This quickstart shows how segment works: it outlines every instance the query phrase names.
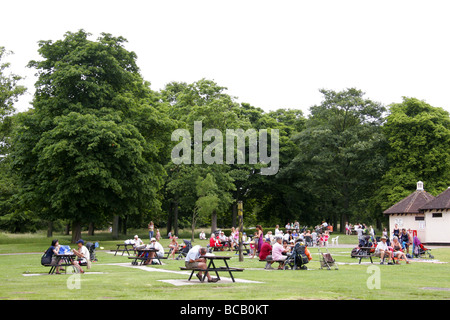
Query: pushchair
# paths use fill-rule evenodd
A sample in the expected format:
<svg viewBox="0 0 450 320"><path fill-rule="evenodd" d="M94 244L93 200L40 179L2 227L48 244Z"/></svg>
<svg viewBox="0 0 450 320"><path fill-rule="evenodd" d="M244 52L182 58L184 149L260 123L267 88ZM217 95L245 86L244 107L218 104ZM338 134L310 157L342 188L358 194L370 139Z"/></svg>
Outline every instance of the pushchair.
<svg viewBox="0 0 450 320"><path fill-rule="evenodd" d="M329 270L331 270L331 267L335 266L335 270L338 270L338 267L335 260L330 253L329 254L328 248L325 248L327 252L325 253L321 252L320 248L318 248L320 258L320 262L321 266L320 269L322 269L325 267Z"/></svg>
<svg viewBox="0 0 450 320"><path fill-rule="evenodd" d="M307 270L306 264L309 262L308 256L305 254L306 247L303 243L299 242L297 242L292 250L292 251L291 255L286 258L283 268L285 270L291 269L292 270L296 270L300 269L303 270Z"/></svg>
<svg viewBox="0 0 450 320"><path fill-rule="evenodd" d="M187 240L183 240L184 244L183 248L179 251L179 254L177 258L175 259L177 260L181 259L187 256L187 254L192 247L191 241Z"/></svg>
<svg viewBox="0 0 450 320"><path fill-rule="evenodd" d="M413 253L414 257L419 258L423 258L423 256L427 255L429 259L434 259L434 256L430 254L431 249L427 249L421 242L416 235L413 240Z"/></svg>
<svg viewBox="0 0 450 320"><path fill-rule="evenodd" d="M313 240L311 235L310 237L309 235L307 236L305 236L305 242L306 246L310 246L310 247L314 246Z"/></svg>
<svg viewBox="0 0 450 320"><path fill-rule="evenodd" d="M97 262L98 260L97 261L95 250L99 245L97 241L95 244L91 242L87 242L86 244L86 248L88 249L90 256L90 261L93 262Z"/></svg>

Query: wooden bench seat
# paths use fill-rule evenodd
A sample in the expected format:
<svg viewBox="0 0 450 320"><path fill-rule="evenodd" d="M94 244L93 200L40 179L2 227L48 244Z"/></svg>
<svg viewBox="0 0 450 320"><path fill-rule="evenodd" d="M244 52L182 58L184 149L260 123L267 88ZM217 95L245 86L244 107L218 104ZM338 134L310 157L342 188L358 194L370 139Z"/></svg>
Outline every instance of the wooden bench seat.
<svg viewBox="0 0 450 320"><path fill-rule="evenodd" d="M235 268L231 267L229 268L223 267L220 267L216 268L212 268L208 269L208 272L215 271L235 271L240 272L245 270L242 268ZM206 271L205 269L195 268L180 267L180 270L189 271L195 271L202 272Z"/></svg>
<svg viewBox="0 0 450 320"><path fill-rule="evenodd" d="M141 265L144 261L149 260L157 260L161 265L161 259L169 259L166 257L155 257L151 258L143 256L129 256L128 259L133 259L132 264L136 265L138 260L142 261L141 262Z"/></svg>
<svg viewBox="0 0 450 320"><path fill-rule="evenodd" d="M359 265L361 262L362 258L369 258L371 263L373 264L372 256L373 257L375 256L375 252L374 248L370 247L361 247L360 249L355 256L357 258L359 258Z"/></svg>
<svg viewBox="0 0 450 320"><path fill-rule="evenodd" d="M286 261L287 260L261 260L261 259L258 261L263 262L275 262L282 263Z"/></svg>

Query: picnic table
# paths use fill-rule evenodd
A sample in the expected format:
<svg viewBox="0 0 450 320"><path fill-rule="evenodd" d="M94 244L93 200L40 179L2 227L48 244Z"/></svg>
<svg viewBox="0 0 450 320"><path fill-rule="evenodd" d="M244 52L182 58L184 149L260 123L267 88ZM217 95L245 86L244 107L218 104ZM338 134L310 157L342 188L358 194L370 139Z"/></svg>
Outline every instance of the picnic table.
<svg viewBox="0 0 450 320"><path fill-rule="evenodd" d="M241 272L245 270L241 268L231 268L226 261L232 258L229 256L220 256L206 255L202 257L205 258L210 261L208 262L206 270L197 268L189 269L185 267L180 267L181 270L192 270L192 271L188 280L189 281L190 281L195 271L199 271L204 272L203 277L201 281L204 282L207 273L210 272L214 272L219 280L220 280L220 276L219 276L218 272L228 272L233 282L235 282L235 280L232 273L235 272ZM214 262L218 260L222 260L226 266L223 266L217 267Z"/></svg>
<svg viewBox="0 0 450 320"><path fill-rule="evenodd" d="M57 254L53 255L56 257L55 263L54 265L50 265L51 267L49 271L49 274L53 274L56 272L56 268L59 267L63 267L72 266L75 273L79 271L74 267L73 262L76 255L72 253L68 253L66 254ZM65 269L65 273L67 273L66 267Z"/></svg>
<svg viewBox="0 0 450 320"><path fill-rule="evenodd" d="M369 258L372 264L373 264L373 262L372 257L373 257L375 253L373 252L375 248L371 247L362 247L358 248L360 249L357 253L355 257L359 258L359 265L361 262L362 258Z"/></svg>
<svg viewBox="0 0 450 320"><path fill-rule="evenodd" d="M117 248L114 250L110 250L115 252L114 256L116 256L117 252L122 252L122 257L125 252L127 252L129 256L130 255L130 251L135 252L134 246L133 244L119 243L118 245L117 243ZM122 250L121 247L124 247ZM131 247L131 249L128 248Z"/></svg>
<svg viewBox="0 0 450 320"><path fill-rule="evenodd" d="M250 244L250 242L244 242L242 243L243 247L243 251L244 251L248 254L250 254L250 249L246 246ZM235 247L234 251L236 252L236 255L239 251L239 245L238 243Z"/></svg>
<svg viewBox="0 0 450 320"><path fill-rule="evenodd" d="M142 249L136 249L137 252L135 256L131 256L127 258L134 260L131 263L134 265L142 265L145 261L149 260L148 255L148 254L152 252L156 253L160 250L153 248L146 248ZM156 260L161 264L162 264L160 259L167 259L167 257L158 257L155 253L155 256L150 259L155 260ZM140 263L138 263L138 260L140 260Z"/></svg>

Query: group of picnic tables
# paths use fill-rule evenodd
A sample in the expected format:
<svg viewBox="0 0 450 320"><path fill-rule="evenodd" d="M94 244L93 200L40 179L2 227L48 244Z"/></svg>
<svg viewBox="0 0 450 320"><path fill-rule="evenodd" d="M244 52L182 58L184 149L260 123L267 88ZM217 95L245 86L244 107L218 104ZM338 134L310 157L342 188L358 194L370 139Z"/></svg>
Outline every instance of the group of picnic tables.
<svg viewBox="0 0 450 320"><path fill-rule="evenodd" d="M196 269L189 269L185 267L180 267L181 270L186 270L191 271L188 281L190 281L195 271L205 271L203 277L201 281L204 281L208 272L212 272L216 274L217 278L220 280L219 272L228 272L233 282L236 282L233 276L233 272L241 272L245 269L239 268L234 268L230 267L227 261L231 259L231 256L219 256L208 254L203 257L208 260L208 262L206 270ZM133 260L132 263L134 265L142 265L145 261L150 260L157 260L160 265L161 263L161 259L166 259L169 257L159 257L155 254L153 258L148 258L147 254L149 254L152 252L156 253L159 250L152 248L135 248L133 244L120 243L115 250L114 256L116 256L118 252L122 252L122 257L126 251L129 259ZM224 266L216 267L215 261L223 261ZM140 263L138 262L140 259ZM130 254L133 253L134 255Z"/></svg>

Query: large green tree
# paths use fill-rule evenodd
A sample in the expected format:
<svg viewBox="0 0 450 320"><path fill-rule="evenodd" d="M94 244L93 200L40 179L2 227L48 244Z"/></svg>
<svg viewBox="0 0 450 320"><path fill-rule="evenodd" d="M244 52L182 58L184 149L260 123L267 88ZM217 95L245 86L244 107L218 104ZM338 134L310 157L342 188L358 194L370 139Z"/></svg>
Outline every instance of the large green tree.
<svg viewBox="0 0 450 320"><path fill-rule="evenodd" d="M38 77L33 104L34 110L22 116L14 147L14 165L24 187L24 197L49 219L63 218L72 221L72 241L76 241L80 234L81 226L117 216L126 217L158 206L157 193L161 185L164 170L160 162L169 130L165 115L159 108L157 96L143 79L136 64L136 54L125 49L125 39L104 33L96 40L89 40L90 34L82 30L74 33L67 32L62 40L39 42L39 52L43 60L30 62L29 66L37 69Z"/></svg>
<svg viewBox="0 0 450 320"><path fill-rule="evenodd" d="M332 90L319 90L324 96L323 103L310 108L311 114L306 123L306 128L295 137L299 152L284 173L296 177L295 185L303 193L303 197L308 199L310 214L315 217L309 221L318 224L324 219L335 225L339 222L342 229L347 220L359 212L366 211L370 196L374 191L374 182L381 177L385 161L382 151L383 145L383 137L381 131L381 126L385 109L381 104L365 98L363 92L353 88L337 92Z"/></svg>
<svg viewBox="0 0 450 320"><path fill-rule="evenodd" d="M422 100L415 98L404 97L402 102L392 104L383 129L388 141L387 153L389 166L387 171L384 175L377 196L378 202L384 210L397 202L415 190L418 181L423 181L425 189L435 196L450 185L450 117L448 112L441 108L434 107Z"/></svg>
<svg viewBox="0 0 450 320"><path fill-rule="evenodd" d="M15 176L11 169L11 159L7 156L10 152L13 130L15 122L14 120L15 106L20 96L26 92L26 88L18 83L23 77L9 72L10 63L5 61L6 57L13 53L0 46L0 228L12 231L12 232L33 230L34 226L29 223L33 218L31 212L16 211L14 207L14 195L17 193L18 187Z"/></svg>

